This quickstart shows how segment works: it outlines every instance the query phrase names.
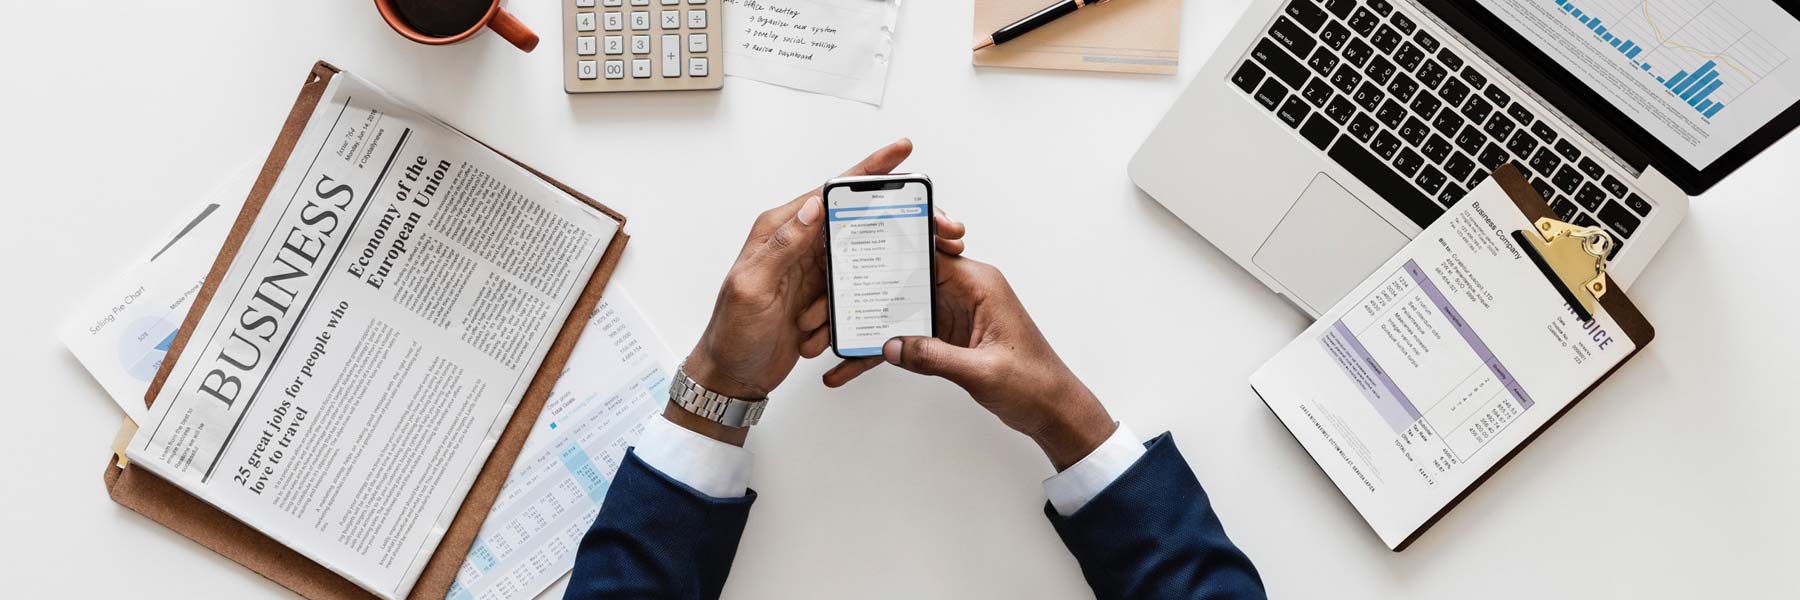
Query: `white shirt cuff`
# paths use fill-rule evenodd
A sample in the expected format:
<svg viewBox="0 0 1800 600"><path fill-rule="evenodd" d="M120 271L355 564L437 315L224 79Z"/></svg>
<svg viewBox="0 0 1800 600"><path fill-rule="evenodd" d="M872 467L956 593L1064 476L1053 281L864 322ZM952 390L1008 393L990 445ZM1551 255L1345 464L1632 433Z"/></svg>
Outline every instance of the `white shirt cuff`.
<svg viewBox="0 0 1800 600"><path fill-rule="evenodd" d="M647 423L634 449L638 458L661 473L710 497L723 499L744 497L747 493L753 455L743 448L716 440L677 425L658 414Z"/></svg>
<svg viewBox="0 0 1800 600"><path fill-rule="evenodd" d="M1043 484L1049 501L1058 514L1065 517L1070 516L1083 507L1139 460L1146 450L1133 432L1125 424L1119 424L1114 433L1088 455L1071 467L1045 480Z"/></svg>

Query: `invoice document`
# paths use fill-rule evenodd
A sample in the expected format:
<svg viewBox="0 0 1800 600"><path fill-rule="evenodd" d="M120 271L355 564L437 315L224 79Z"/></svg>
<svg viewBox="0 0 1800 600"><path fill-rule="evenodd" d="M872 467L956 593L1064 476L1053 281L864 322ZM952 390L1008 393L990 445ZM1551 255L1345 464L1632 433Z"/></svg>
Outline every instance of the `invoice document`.
<svg viewBox="0 0 1800 600"><path fill-rule="evenodd" d="M1548 421L1633 352L1637 345L1603 309L1593 321L1583 322L1511 236L1515 230L1535 234L1534 225L1494 179L1490 177L1250 377L1253 388L1390 548L1400 547Z"/></svg>

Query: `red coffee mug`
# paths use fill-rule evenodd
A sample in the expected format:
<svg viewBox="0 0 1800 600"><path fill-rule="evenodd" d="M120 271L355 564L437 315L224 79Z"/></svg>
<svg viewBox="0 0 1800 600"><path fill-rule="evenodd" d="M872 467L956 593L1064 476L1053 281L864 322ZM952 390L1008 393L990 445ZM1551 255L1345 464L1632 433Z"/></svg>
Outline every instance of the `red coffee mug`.
<svg viewBox="0 0 1800 600"><path fill-rule="evenodd" d="M382 17L391 28L404 37L415 42L430 45L446 45L461 42L477 34L484 28L490 28L506 40L525 52L531 52L539 42L539 37L521 21L500 7L500 0L495 0L481 20L468 30L452 36L442 37L427 35L414 28L401 17L393 5L393 0L375 0L375 4Z"/></svg>

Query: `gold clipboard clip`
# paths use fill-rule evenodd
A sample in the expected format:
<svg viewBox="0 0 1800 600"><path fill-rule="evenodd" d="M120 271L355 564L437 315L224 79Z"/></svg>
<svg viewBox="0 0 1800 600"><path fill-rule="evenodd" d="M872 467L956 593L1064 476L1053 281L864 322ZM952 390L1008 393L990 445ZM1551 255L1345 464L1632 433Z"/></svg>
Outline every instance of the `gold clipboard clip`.
<svg viewBox="0 0 1800 600"><path fill-rule="evenodd" d="M1574 310L1582 321L1591 321L1599 308L1598 302L1608 291L1606 275L1607 258L1616 244L1610 234L1597 226L1578 226L1546 217L1536 220L1537 235L1528 235L1524 230L1516 231L1512 234L1527 254Z"/></svg>

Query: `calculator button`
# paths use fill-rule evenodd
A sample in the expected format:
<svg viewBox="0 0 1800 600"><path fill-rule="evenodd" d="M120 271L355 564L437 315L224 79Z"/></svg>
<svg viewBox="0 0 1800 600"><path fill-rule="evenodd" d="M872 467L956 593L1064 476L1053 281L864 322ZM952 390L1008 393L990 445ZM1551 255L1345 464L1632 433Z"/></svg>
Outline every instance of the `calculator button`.
<svg viewBox="0 0 1800 600"><path fill-rule="evenodd" d="M707 0L688 0L688 4L693 5L704 5Z"/></svg>
<svg viewBox="0 0 1800 600"><path fill-rule="evenodd" d="M682 70L680 55L681 36L670 34L661 36L661 73L663 77L680 77Z"/></svg>
<svg viewBox="0 0 1800 600"><path fill-rule="evenodd" d="M688 27L692 29L702 29L706 28L707 22L707 12L703 9L687 10L688 23Z"/></svg>
<svg viewBox="0 0 1800 600"><path fill-rule="evenodd" d="M690 57L689 62L688 75L694 77L706 77L708 73L708 59L701 57Z"/></svg>
<svg viewBox="0 0 1800 600"><path fill-rule="evenodd" d="M578 36L577 55L590 56L596 54L596 41L594 36Z"/></svg>
<svg viewBox="0 0 1800 600"><path fill-rule="evenodd" d="M641 11L631 13L631 29L637 31L648 30L650 27L650 13Z"/></svg>
<svg viewBox="0 0 1800 600"><path fill-rule="evenodd" d="M631 52L634 54L648 54L651 52L650 41L650 36L644 35L634 35L631 39Z"/></svg>
<svg viewBox="0 0 1800 600"><path fill-rule="evenodd" d="M688 51L691 53L705 53L708 49L707 35L703 33L688 34Z"/></svg>
<svg viewBox="0 0 1800 600"><path fill-rule="evenodd" d="M595 6L595 0L575 0L575 6L579 8L591 8Z"/></svg>
<svg viewBox="0 0 1800 600"><path fill-rule="evenodd" d="M618 55L623 53L623 40L622 36L616 35L609 35L604 37L604 53L608 55Z"/></svg>
<svg viewBox="0 0 1800 600"><path fill-rule="evenodd" d="M605 75L606 79L622 79L624 76L624 65L622 60L607 60L604 65Z"/></svg>
<svg viewBox="0 0 1800 600"><path fill-rule="evenodd" d="M679 11L671 10L665 10L660 12L660 27L666 30L681 28L681 21Z"/></svg>
<svg viewBox="0 0 1800 600"><path fill-rule="evenodd" d="M623 17L621 13L617 12L606 12L603 17L603 28L607 31L620 31L623 27ZM588 31L592 29L590 24ZM579 28L579 18L578 20L578 30Z"/></svg>
<svg viewBox="0 0 1800 600"><path fill-rule="evenodd" d="M576 18L576 26L578 31L585 32L590 32L595 30L595 13L577 13Z"/></svg>
<svg viewBox="0 0 1800 600"><path fill-rule="evenodd" d="M593 60L581 60L577 62L578 68L578 78L585 80L597 79L597 63Z"/></svg>
<svg viewBox="0 0 1800 600"><path fill-rule="evenodd" d="M630 4L633 6L647 6L650 4L649 0L631 0Z"/></svg>
<svg viewBox="0 0 1800 600"><path fill-rule="evenodd" d="M661 5L666 6L676 6L680 4L682 0L661 0Z"/></svg>
<svg viewBox="0 0 1800 600"><path fill-rule="evenodd" d="M603 6L608 7L619 7L623 4L622 0L603 0L602 2Z"/></svg>
<svg viewBox="0 0 1800 600"><path fill-rule="evenodd" d="M632 62L632 76L635 78L647 78L651 76L651 63L649 59L634 59Z"/></svg>

